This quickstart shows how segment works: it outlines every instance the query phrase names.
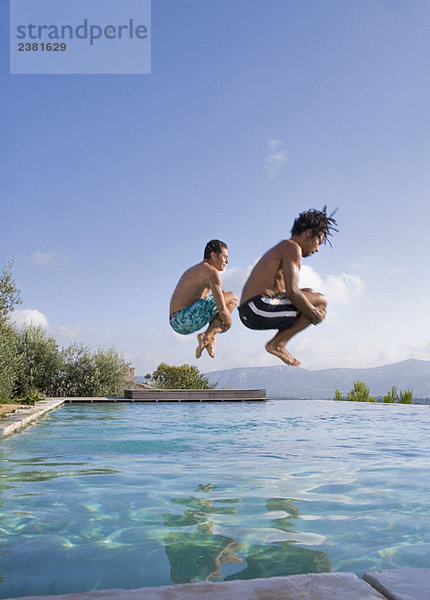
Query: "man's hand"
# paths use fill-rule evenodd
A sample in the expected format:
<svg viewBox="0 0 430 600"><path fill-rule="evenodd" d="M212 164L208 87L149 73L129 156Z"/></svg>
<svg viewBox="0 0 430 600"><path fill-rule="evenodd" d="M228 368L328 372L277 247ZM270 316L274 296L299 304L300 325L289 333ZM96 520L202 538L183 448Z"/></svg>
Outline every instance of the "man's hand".
<svg viewBox="0 0 430 600"><path fill-rule="evenodd" d="M326 314L326 309L322 307L319 307L314 309L314 315L310 322L314 325L320 324L319 323L325 318Z"/></svg>

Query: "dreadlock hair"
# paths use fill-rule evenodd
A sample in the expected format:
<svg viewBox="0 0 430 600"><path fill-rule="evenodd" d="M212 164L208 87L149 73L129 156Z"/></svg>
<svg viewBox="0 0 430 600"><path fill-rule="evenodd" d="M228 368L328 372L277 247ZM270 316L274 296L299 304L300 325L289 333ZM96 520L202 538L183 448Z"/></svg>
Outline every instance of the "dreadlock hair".
<svg viewBox="0 0 430 600"><path fill-rule="evenodd" d="M325 205L322 211L311 209L305 212L300 213L298 217L295 220L291 232L292 235L299 235L308 229L312 230L313 237L320 237L324 236L324 243L328 242L332 246L328 236L332 235L332 231L338 232L336 228L337 223L333 216L336 212L337 208L329 215L327 215L327 208Z"/></svg>
<svg viewBox="0 0 430 600"><path fill-rule="evenodd" d="M209 260L210 257L212 252L213 252L218 256L224 248L227 249L227 245L223 242L219 240L215 239L208 241L204 250L204 260Z"/></svg>

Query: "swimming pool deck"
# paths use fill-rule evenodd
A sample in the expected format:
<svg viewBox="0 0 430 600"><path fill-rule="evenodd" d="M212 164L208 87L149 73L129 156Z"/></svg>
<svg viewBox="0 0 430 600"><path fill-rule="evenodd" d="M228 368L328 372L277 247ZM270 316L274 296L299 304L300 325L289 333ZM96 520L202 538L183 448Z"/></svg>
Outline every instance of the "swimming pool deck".
<svg viewBox="0 0 430 600"><path fill-rule="evenodd" d="M213 583L195 583L143 588L127 590L122 589L100 590L81 593L41 596L22 596L20 600L232 600L430 600L430 569L420 569L405 568L364 573L363 580L351 573L332 573L293 575L286 577L277 577ZM16 597L5 600L18 600Z"/></svg>
<svg viewBox="0 0 430 600"><path fill-rule="evenodd" d="M161 389L130 389L125 391L125 398L141 402L232 402L255 401L266 401L266 389L203 389L199 390L193 389L169 389L165 390Z"/></svg>
<svg viewBox="0 0 430 600"><path fill-rule="evenodd" d="M23 407L18 409L6 416L0 418L0 438L11 434L34 421L49 411L54 409L64 403L65 398L52 398L39 402L33 406Z"/></svg>

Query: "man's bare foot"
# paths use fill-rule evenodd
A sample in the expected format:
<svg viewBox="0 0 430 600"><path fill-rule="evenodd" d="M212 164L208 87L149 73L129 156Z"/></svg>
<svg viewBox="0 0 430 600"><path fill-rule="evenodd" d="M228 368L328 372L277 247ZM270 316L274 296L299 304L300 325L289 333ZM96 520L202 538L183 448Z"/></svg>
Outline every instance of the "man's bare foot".
<svg viewBox="0 0 430 600"><path fill-rule="evenodd" d="M207 344L206 349L210 357L213 358L215 357L215 337Z"/></svg>
<svg viewBox="0 0 430 600"><path fill-rule="evenodd" d="M195 352L196 359L200 358L204 348L207 347L211 340L206 335L205 333L201 333L197 335L198 343L198 345Z"/></svg>
<svg viewBox="0 0 430 600"><path fill-rule="evenodd" d="M266 351L278 357L285 363L291 366L299 366L300 362L294 357L283 347L272 346L270 342L268 342L265 347Z"/></svg>

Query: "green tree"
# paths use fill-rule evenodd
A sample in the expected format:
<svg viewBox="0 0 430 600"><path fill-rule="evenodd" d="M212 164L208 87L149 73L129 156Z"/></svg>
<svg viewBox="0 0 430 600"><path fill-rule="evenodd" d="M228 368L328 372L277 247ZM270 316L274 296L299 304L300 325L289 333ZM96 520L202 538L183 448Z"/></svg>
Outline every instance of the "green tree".
<svg viewBox="0 0 430 600"><path fill-rule="evenodd" d="M122 395L124 391L124 379L129 366L114 349L100 350L94 353L82 345L72 344L67 348L60 351L54 339L41 327L26 326L20 331L9 323L8 316L21 301L20 294L12 277L11 271L13 262L9 261L0 273L0 401L25 399L29 402L36 401L40 394L47 396L115 396Z"/></svg>
<svg viewBox="0 0 430 600"><path fill-rule="evenodd" d="M0 401L5 401L9 400L13 397L16 383L16 374L20 364L20 357L18 353L16 332L13 326L9 323L8 318L9 314L13 311L14 307L21 302L20 293L13 278L11 273L13 262L9 261L3 268L0 274Z"/></svg>
<svg viewBox="0 0 430 600"><path fill-rule="evenodd" d="M15 281L13 280L11 271L13 265L13 261L9 261L3 268L0 275L0 322L5 322L9 314L14 310L14 306L22 302L19 290L17 289Z"/></svg>
<svg viewBox="0 0 430 600"><path fill-rule="evenodd" d="M335 391L335 395L333 399L333 400L340 401L345 401L346 399L346 398L342 396L341 392L337 389Z"/></svg>
<svg viewBox="0 0 430 600"><path fill-rule="evenodd" d="M112 348L105 350L99 349L93 356L95 368L95 387L93 391L93 396L121 396L124 394L125 380L126 373L128 372L129 364Z"/></svg>
<svg viewBox="0 0 430 600"><path fill-rule="evenodd" d="M66 348L62 350L62 365L58 377L57 388L59 396L82 397L91 396L96 383L94 362L90 350L84 346L73 343Z"/></svg>
<svg viewBox="0 0 430 600"><path fill-rule="evenodd" d="M20 357L20 361L19 368L17 372L17 378L15 394L18 398L28 396L35 391L45 396L52 396L56 394L56 386L57 376L62 364L62 357L54 338L50 337L41 326L25 325L21 331L17 332L18 348L18 353Z"/></svg>
<svg viewBox="0 0 430 600"><path fill-rule="evenodd" d="M125 385L124 378L129 366L124 360L114 349L100 350L93 354L89 349L82 345L72 344L62 351L62 366L57 378L57 395L61 396L82 397L111 396L118 396L123 394Z"/></svg>
<svg viewBox="0 0 430 600"><path fill-rule="evenodd" d="M18 337L15 328L6 321L0 321L0 402L5 402L10 400L14 397L15 393L17 374L20 370L22 361L18 351Z"/></svg>
<svg viewBox="0 0 430 600"><path fill-rule="evenodd" d="M171 366L166 363L160 363L157 368L152 374L146 375L146 379L150 381L153 387L165 389L211 389L215 388L217 384L209 384L208 379L201 374L196 367L185 364L181 366Z"/></svg>

